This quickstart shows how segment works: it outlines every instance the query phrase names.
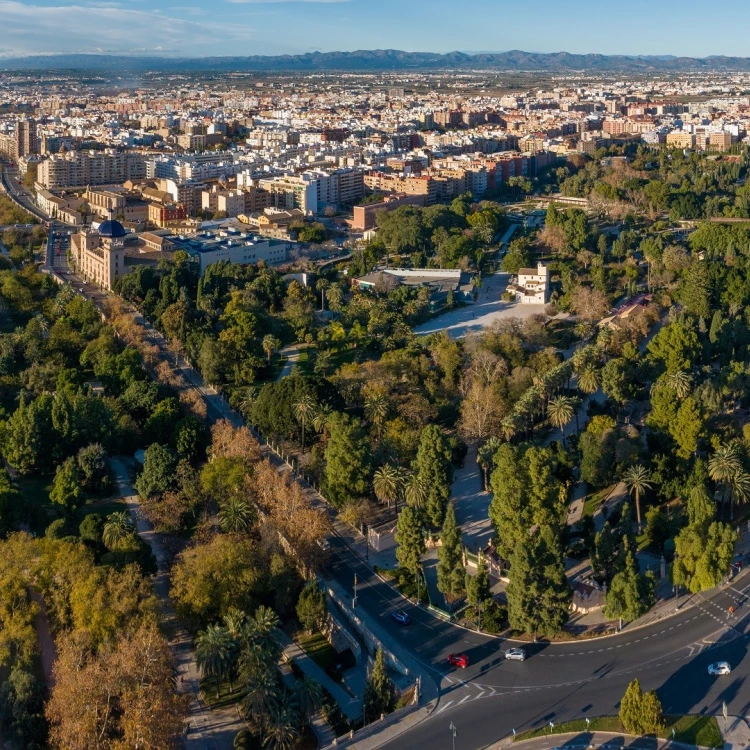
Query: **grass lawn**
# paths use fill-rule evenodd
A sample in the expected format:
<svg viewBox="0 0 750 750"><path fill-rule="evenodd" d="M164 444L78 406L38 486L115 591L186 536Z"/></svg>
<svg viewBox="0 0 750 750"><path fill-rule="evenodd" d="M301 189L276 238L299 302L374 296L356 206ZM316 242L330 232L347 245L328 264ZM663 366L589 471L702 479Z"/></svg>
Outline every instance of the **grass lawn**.
<svg viewBox="0 0 750 750"><path fill-rule="evenodd" d="M587 516L591 516L593 517L600 504L602 503L613 487L610 486L596 492L587 495L584 502L583 517Z"/></svg>
<svg viewBox="0 0 750 750"><path fill-rule="evenodd" d="M27 516L30 530L42 536L48 525L53 521L66 515L61 507L50 501L49 494L53 486L53 477L48 475L43 477L25 477L18 480L18 486L29 508ZM71 521L71 525L75 527L76 532L83 518L92 513L99 513L104 518L115 512L127 510L127 505L120 497L94 498L90 499L76 511L75 517Z"/></svg>
<svg viewBox="0 0 750 750"><path fill-rule="evenodd" d="M299 631L294 635L294 639L311 659L319 666L325 670L334 665L338 659L338 655L335 650L321 633L310 635L303 631Z"/></svg>
<svg viewBox="0 0 750 750"><path fill-rule="evenodd" d="M212 678L203 678L200 682L200 690L204 701L209 709L219 708L232 705L238 703L242 697L242 693L238 682L233 683L232 687L234 691L230 691L230 683L226 680L220 680L218 686L218 695L217 690L216 681Z"/></svg>
<svg viewBox="0 0 750 750"><path fill-rule="evenodd" d="M664 729L659 733L659 737L666 739L672 739L672 730L675 730L675 741L698 746L713 748L723 748L723 742L717 719L711 716L686 715L688 716L665 716ZM591 732L597 731L617 733L625 733L618 716L592 717L588 728L584 719L579 719L555 725L553 730L547 725L519 734L514 738L515 742L556 734Z"/></svg>

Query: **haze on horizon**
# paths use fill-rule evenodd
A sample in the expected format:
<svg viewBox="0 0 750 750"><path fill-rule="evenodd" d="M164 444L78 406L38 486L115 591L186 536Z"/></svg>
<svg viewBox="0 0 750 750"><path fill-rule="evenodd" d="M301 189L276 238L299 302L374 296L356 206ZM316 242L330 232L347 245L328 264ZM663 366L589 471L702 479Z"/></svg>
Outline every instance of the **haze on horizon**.
<svg viewBox="0 0 750 750"><path fill-rule="evenodd" d="M672 5L636 0L613 15L602 11L602 3L584 0L575 5L575 12L551 0L531 0L518 9L490 0L473 0L465 5L443 0L404 2L389 0L373 3L368 0L217 0L210 4L187 0L37 0L0 0L0 13L4 31L0 57L64 53L186 56L299 54L304 52L371 49L442 52L457 50L509 50L636 55L669 55L703 57L713 55L750 56L750 48L745 31L750 24L750 3L732 0L722 5L722 17L733 21L722 26L721 35L707 33L704 15L706 5L690 0L680 5L678 14Z"/></svg>

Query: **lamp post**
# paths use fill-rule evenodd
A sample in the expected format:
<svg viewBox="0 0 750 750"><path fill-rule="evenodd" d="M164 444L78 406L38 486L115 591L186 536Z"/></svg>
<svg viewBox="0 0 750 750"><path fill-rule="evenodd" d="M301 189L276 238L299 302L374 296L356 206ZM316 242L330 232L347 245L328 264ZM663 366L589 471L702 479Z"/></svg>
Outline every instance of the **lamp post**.
<svg viewBox="0 0 750 750"><path fill-rule="evenodd" d="M452 746L453 750L455 750L456 743L457 729L452 720L449 728L452 734Z"/></svg>

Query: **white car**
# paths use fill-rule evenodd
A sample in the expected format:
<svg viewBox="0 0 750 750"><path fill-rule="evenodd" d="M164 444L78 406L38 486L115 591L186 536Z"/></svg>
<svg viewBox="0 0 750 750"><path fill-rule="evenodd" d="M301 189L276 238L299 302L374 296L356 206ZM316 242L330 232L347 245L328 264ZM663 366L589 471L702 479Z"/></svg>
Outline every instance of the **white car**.
<svg viewBox="0 0 750 750"><path fill-rule="evenodd" d="M731 669L730 665L726 662L719 662L708 665L708 675L727 675L731 673Z"/></svg>
<svg viewBox="0 0 750 750"><path fill-rule="evenodd" d="M505 658L509 660L513 660L524 661L526 657L525 651L521 648L512 648L505 651Z"/></svg>

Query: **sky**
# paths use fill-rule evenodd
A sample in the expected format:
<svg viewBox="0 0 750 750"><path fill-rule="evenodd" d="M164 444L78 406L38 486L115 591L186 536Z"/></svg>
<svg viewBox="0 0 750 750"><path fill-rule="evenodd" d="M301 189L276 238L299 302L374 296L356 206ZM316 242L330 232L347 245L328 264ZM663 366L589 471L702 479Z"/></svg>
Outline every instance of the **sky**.
<svg viewBox="0 0 750 750"><path fill-rule="evenodd" d="M413 51L446 52L456 50L558 52L616 54L665 54L690 56L727 55L750 57L750 1L728 0L721 4L721 24L707 24L705 1L683 0L678 4L648 0L631 0L626 4L603 0L579 0L572 4L553 0L382 0L0 0L0 56L66 53L149 54L169 56L268 55L322 51L389 48Z"/></svg>

